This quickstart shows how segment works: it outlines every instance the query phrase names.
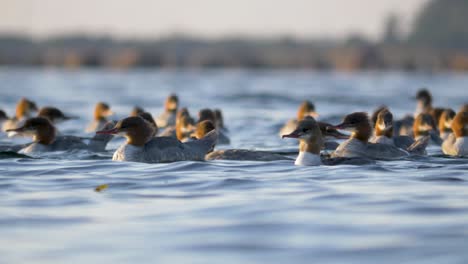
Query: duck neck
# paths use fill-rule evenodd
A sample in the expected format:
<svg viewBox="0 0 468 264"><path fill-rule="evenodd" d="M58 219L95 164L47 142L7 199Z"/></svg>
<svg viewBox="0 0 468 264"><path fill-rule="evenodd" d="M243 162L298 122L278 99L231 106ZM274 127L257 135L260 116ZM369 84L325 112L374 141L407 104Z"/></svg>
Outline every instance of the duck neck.
<svg viewBox="0 0 468 264"><path fill-rule="evenodd" d="M49 145L53 143L55 139L56 133L56 129L52 126L45 126L38 130L36 134L35 134L33 138L34 142L36 142L45 145Z"/></svg>
<svg viewBox="0 0 468 264"><path fill-rule="evenodd" d="M299 148L300 152L305 152L317 155L320 155L320 152L323 147L323 139L321 135L319 135L314 138L307 139L303 139L300 141L300 145Z"/></svg>
<svg viewBox="0 0 468 264"><path fill-rule="evenodd" d="M135 129L127 132L126 135L127 140L127 144L135 146L142 147L153 138L154 132L154 131L151 127L147 126L144 127Z"/></svg>
<svg viewBox="0 0 468 264"><path fill-rule="evenodd" d="M356 129L355 132L352 133L351 138L353 138L359 140L364 143L368 143L368 141L372 134L372 128L370 124L361 124L363 125L359 125Z"/></svg>

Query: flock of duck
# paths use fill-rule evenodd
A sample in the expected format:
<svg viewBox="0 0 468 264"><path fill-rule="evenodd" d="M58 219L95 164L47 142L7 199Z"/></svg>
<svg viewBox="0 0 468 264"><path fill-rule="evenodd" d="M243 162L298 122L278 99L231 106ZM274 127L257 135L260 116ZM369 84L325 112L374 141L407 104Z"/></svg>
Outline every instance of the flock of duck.
<svg viewBox="0 0 468 264"><path fill-rule="evenodd" d="M172 94L165 100L165 111L155 119L140 107L135 107L128 117L118 121L108 120L113 113L109 105L102 102L96 104L93 121L85 130L94 134L91 138L63 135L56 128L57 123L76 118L65 114L56 107L43 107L39 109L35 103L25 98L19 99L14 117L10 118L0 109L0 123L3 131L10 136L21 136L32 137L32 142L27 144L0 146L0 151L11 151L28 155L39 155L45 152L81 149L96 152L104 152L108 143L115 136L123 136L127 140L115 152L112 159L116 161L128 161L150 163L158 163L191 160L197 161L222 159L227 160L249 160L258 161L291 160L292 158L279 153L241 149L214 150L216 145L229 144L228 130L224 125L222 110L203 109L199 111L198 118L193 118L187 108L180 108L178 96ZM415 113L400 120L394 120L390 109L385 106L380 107L370 116L365 112L357 112L346 115L341 124L335 125L317 121L318 115L313 104L307 100L300 105L296 119L289 120L280 131L281 138L293 138L299 140L299 153L295 159L295 164L307 166L346 164L359 164L381 160L392 160L414 155L426 155L426 147L431 144L440 146L444 154L452 156L468 156L468 104L461 107L457 113L449 108L432 107L432 96L428 90L422 89L416 95L417 104ZM339 131L347 131L351 133L343 133Z"/></svg>

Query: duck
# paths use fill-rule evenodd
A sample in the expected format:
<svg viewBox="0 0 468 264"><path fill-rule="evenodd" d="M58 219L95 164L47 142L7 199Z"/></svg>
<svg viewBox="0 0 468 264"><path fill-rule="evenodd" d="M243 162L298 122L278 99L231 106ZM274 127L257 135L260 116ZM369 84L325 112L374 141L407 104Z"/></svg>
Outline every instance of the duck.
<svg viewBox="0 0 468 264"><path fill-rule="evenodd" d="M279 134L281 138L283 135L291 133L297 126L299 121L300 121L306 117L309 116L316 118L318 117L318 114L315 109L315 105L311 102L306 100L301 103L298 109L296 119L291 119L280 129Z"/></svg>
<svg viewBox="0 0 468 264"><path fill-rule="evenodd" d="M444 154L452 156L461 156L468 157L468 112L460 112L455 115L451 125L453 133L448 136L444 141L442 145L442 150Z"/></svg>
<svg viewBox="0 0 468 264"><path fill-rule="evenodd" d="M258 161L271 161L292 160L291 158L282 154L269 151L264 151L241 149L227 149L223 150L216 150L208 154L206 158L208 160L235 160ZM320 144L320 149L327 149L325 137L326 138L336 137L341 138L347 138L347 136L338 132L337 130L333 129L326 129L329 124L317 122L314 121L314 124L317 123L321 138L324 144ZM199 138L209 131L215 129L215 126L208 120L202 122L197 125L197 129L194 135L197 138ZM332 165L333 163L337 164L336 162L329 159L327 159L326 164ZM304 119L313 118L311 117L307 117ZM301 120L298 124L302 124ZM288 137L287 135L282 138Z"/></svg>
<svg viewBox="0 0 468 264"><path fill-rule="evenodd" d="M5 133L7 129L8 130L14 129L18 127L27 119L31 117L33 117L34 113L38 111L38 108L35 102L23 97L18 102L16 106L15 116L3 122L2 129Z"/></svg>
<svg viewBox="0 0 468 264"><path fill-rule="evenodd" d="M113 155L112 161L124 161L150 163L164 163L189 160L196 161L204 161L207 153L213 150L215 146L217 138L217 131L212 131L199 140L183 143L172 137L153 137L154 133L152 126L142 118L138 116L136 117L128 117L121 120L111 129L98 131L97 134L120 135L126 137L126 142L117 149Z"/></svg>
<svg viewBox="0 0 468 264"><path fill-rule="evenodd" d="M32 137L34 142L25 145L18 152L22 154L36 154L44 152L57 151L66 151L79 149L88 150L95 152L101 152L105 150L107 143L111 140L112 136L104 135L97 135L91 139L88 144L84 143L83 139L75 136L57 136L57 130L49 119L42 117L35 117L26 120L22 126L14 129L6 130L9 132L13 132ZM103 127L113 127L114 123L110 122Z"/></svg>
<svg viewBox="0 0 468 264"><path fill-rule="evenodd" d="M164 107L164 112L156 118L156 122L159 128L165 128L170 126L174 126L176 121L176 116L179 106L179 99L177 95L175 94L170 94L166 99Z"/></svg>
<svg viewBox="0 0 468 264"><path fill-rule="evenodd" d="M295 166L316 166L325 165L329 166L340 165L359 165L374 164L375 161L366 158L354 157L348 158L344 157L332 158L326 155L321 154L320 150L323 149L324 140L324 136L319 124L313 117L309 116L299 122L295 130L288 134L282 136L282 138L292 138L299 139L300 144L299 147L299 153L294 162Z"/></svg>
<svg viewBox="0 0 468 264"><path fill-rule="evenodd" d="M374 143L392 145L397 147L401 149L406 149L410 147L416 141L412 137L408 136L394 136L393 129L393 115L388 108L384 108L379 111L374 122L374 135L369 141L370 143Z"/></svg>
<svg viewBox="0 0 468 264"><path fill-rule="evenodd" d="M442 140L446 140L452 133L452 123L454 118L456 114L454 110L450 109L445 109L441 115L440 119L439 120L438 126L440 137Z"/></svg>
<svg viewBox="0 0 468 264"><path fill-rule="evenodd" d="M429 137L430 141L430 143L440 146L442 144L442 140L439 135L435 121L431 114L427 113L421 113L416 117L414 122L413 125L413 136L415 140L418 140L424 137Z"/></svg>
<svg viewBox="0 0 468 264"><path fill-rule="evenodd" d="M363 112L356 112L346 116L341 124L334 126L333 128L341 130L348 130L352 133L350 139L347 140L339 145L337 149L332 153L331 157L358 157L381 160L389 160L402 158L413 154L422 155L426 154L425 149L428 143L428 137L425 137L417 141L405 150L389 144L369 143L369 140L373 132L367 113Z"/></svg>
<svg viewBox="0 0 468 264"><path fill-rule="evenodd" d="M205 109L201 109L198 114L199 120L198 118L198 123L208 120L212 122L215 125L218 132L218 144L221 145L226 145L230 144L230 140L227 134L220 127L216 126L217 122L216 116L213 110L206 108Z"/></svg>
<svg viewBox="0 0 468 264"><path fill-rule="evenodd" d="M94 120L90 123L86 129L87 130L85 131L89 133L97 131L102 130L105 125L108 121L108 117L113 115L114 114L109 105L109 104L103 102L99 102L95 105L94 116Z"/></svg>
<svg viewBox="0 0 468 264"><path fill-rule="evenodd" d="M55 107L49 106L45 106L47 107L41 107L38 112L38 117L43 117L49 119L53 124L57 124L67 120L76 119L76 117L69 116L64 114L61 110Z"/></svg>

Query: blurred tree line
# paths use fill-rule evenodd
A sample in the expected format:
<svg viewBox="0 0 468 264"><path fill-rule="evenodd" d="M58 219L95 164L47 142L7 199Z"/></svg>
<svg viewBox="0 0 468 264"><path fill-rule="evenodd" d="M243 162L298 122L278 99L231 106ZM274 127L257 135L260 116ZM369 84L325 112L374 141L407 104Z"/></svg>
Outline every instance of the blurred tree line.
<svg viewBox="0 0 468 264"><path fill-rule="evenodd" d="M402 32L398 15L390 14L383 24L381 41L373 42L358 34L354 34L343 40L299 40L287 37L264 39L256 39L240 37L234 37L217 40L207 40L181 35L174 35L155 40L118 40L107 37L98 37L75 35L55 37L44 40L36 40L24 36L0 35L0 65L36 65L78 67L82 66L93 67L99 66L120 68L137 67L237 67L260 68L266 67L283 68L310 68L324 70L332 69L345 70L374 69L433 70L468 70L468 0L431 0L419 13L410 32L406 36Z"/></svg>

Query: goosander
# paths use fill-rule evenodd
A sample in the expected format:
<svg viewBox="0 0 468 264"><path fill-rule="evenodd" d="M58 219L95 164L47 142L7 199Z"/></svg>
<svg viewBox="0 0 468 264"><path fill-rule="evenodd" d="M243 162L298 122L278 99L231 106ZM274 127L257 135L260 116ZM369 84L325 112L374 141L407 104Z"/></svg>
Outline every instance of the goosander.
<svg viewBox="0 0 468 264"><path fill-rule="evenodd" d="M163 113L156 118L156 122L159 128L164 128L175 125L176 118L176 114L179 106L179 100L177 96L178 95L172 94L170 95L169 95L165 102L164 111Z"/></svg>
<svg viewBox="0 0 468 264"><path fill-rule="evenodd" d="M352 134L350 139L340 144L339 146L332 155L332 157L360 157L374 159L380 159L387 160L399 158L407 156L411 154L424 154L428 141L427 137L421 139L405 150L396 147L392 145L373 143L369 143L369 140L372 134L372 128L367 113L363 112L356 112L346 116L341 124L332 127L336 129L350 130Z"/></svg>
<svg viewBox="0 0 468 264"><path fill-rule="evenodd" d="M375 131L374 135L369 142L374 143L384 144L391 145L395 146L401 149L406 149L410 147L415 142L413 138L408 136L394 136L393 129L393 116L389 109L387 108L380 110L377 116L374 127L375 127Z"/></svg>
<svg viewBox="0 0 468 264"><path fill-rule="evenodd" d="M89 124L86 130L86 132L94 132L102 129L107 122L108 122L107 117L108 117L114 114L111 110L109 105L106 103L102 102L98 102L95 107L94 114L94 118L93 122Z"/></svg>
<svg viewBox="0 0 468 264"><path fill-rule="evenodd" d="M415 119L413 126L413 135L415 140L417 140L424 137L429 136L432 143L433 143L440 146L442 143L442 141L438 133L436 124L432 116L433 115L431 115L427 113L422 113L424 114L419 114Z"/></svg>
<svg viewBox="0 0 468 264"><path fill-rule="evenodd" d="M217 150L212 152L207 155L206 160L238 160L261 161L270 161L287 160L291 160L291 158L281 155L281 154L268 151L263 151L240 149L229 149L225 150ZM333 129L326 129L326 123L321 123L313 121L314 124L317 123L320 135L321 141L324 143L326 143L324 138L329 137L334 137L341 138L348 137ZM197 138L199 138L212 129L215 129L210 121L203 121L197 125L197 130L195 134ZM343 160L339 161L335 160L328 159L322 160L325 164L330 165L335 165L340 162L344 162ZM306 120L313 119L312 117L306 117L303 121L299 122L299 125L303 124L308 124ZM320 149L327 148L325 144L319 144ZM288 137L287 134L283 137ZM291 134L289 137L293 136Z"/></svg>
<svg viewBox="0 0 468 264"><path fill-rule="evenodd" d="M18 127L28 118L32 117L34 112L37 112L38 109L35 103L25 98L21 98L18 102L16 106L16 112L14 117L3 122L2 129L4 131L17 128Z"/></svg>
<svg viewBox="0 0 468 264"><path fill-rule="evenodd" d="M452 122L456 114L452 109L445 109L441 115L438 125L440 136L441 139L444 140L448 138L451 133L452 135Z"/></svg>
<svg viewBox="0 0 468 264"><path fill-rule="evenodd" d="M443 142L442 147L443 153L447 155L456 156L468 156L468 112L458 112L452 122L452 126L453 134L449 135L447 139Z"/></svg>
<svg viewBox="0 0 468 264"><path fill-rule="evenodd" d="M373 163L375 162L373 160L360 158L331 158L320 155L320 150L323 148L324 138L320 127L313 117L308 116L299 122L295 130L289 134L281 136L284 138L298 138L300 143L299 152L294 164L300 166L339 165L361 165Z"/></svg>
<svg viewBox="0 0 468 264"><path fill-rule="evenodd" d="M18 128L7 130L14 132L33 137L33 142L27 145L18 152L22 154L33 154L42 152L71 150L78 149L84 149L96 152L104 151L107 144L113 136L101 135L97 135L90 140L89 144L84 143L81 138L72 136L56 136L56 129L51 122L47 118L39 117L34 117L26 120L22 126ZM112 127L114 123L110 123L105 126Z"/></svg>
<svg viewBox="0 0 468 264"><path fill-rule="evenodd" d="M113 161L128 161L150 163L158 163L191 160L202 161L207 153L211 151L214 147L217 139L217 134L214 130L201 139L192 142L182 143L175 138L169 137L153 137L154 132L152 127L145 120L140 117L128 117L118 122L112 129L95 132L98 134L117 134L126 137L127 141L114 152Z"/></svg>
<svg viewBox="0 0 468 264"><path fill-rule="evenodd" d="M230 140L229 138L224 131L220 130L216 125L217 122L215 114L211 109L206 109L208 108L204 109L201 109L199 112L199 117L198 122L201 122L207 120L211 121L216 127L218 134L218 144L221 145L225 145L230 144Z"/></svg>
<svg viewBox="0 0 468 264"><path fill-rule="evenodd" d="M303 102L302 102L298 109L297 115L296 119L291 119L281 128L279 133L280 137L283 135L291 133L297 126L299 121L300 121L306 117L309 116L316 118L318 117L318 114L315 109L315 105L311 102L309 101L305 101Z"/></svg>
<svg viewBox="0 0 468 264"><path fill-rule="evenodd" d="M68 116L63 113L62 111L55 107L41 107L38 113L38 117L43 117L48 119L54 124L55 124L72 119L75 119L75 117Z"/></svg>

